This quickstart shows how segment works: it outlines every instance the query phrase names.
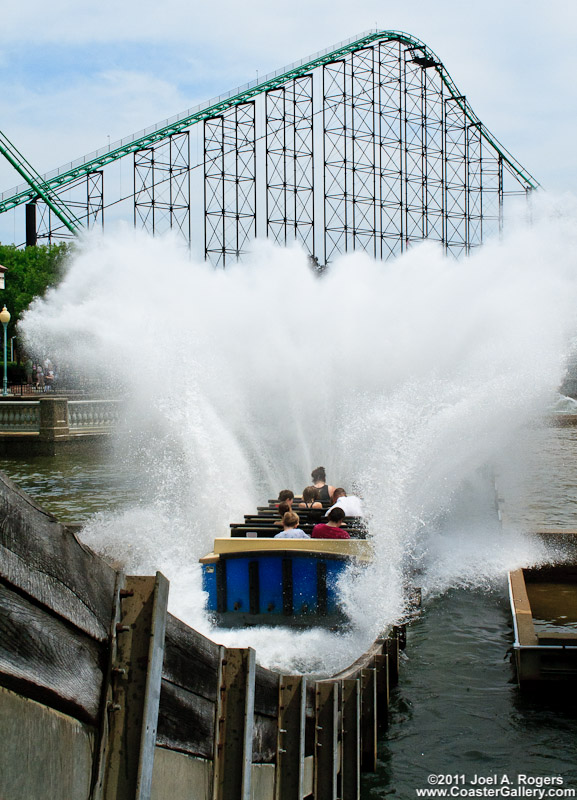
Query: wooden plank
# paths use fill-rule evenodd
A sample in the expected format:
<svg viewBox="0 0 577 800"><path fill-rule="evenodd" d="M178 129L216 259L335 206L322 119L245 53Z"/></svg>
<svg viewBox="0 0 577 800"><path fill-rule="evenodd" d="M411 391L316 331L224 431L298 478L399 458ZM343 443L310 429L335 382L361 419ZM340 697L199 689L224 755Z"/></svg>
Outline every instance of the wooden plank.
<svg viewBox="0 0 577 800"><path fill-rule="evenodd" d="M104 647L38 605L0 583L0 682L6 687L73 716L80 720L95 724L98 719L103 680Z"/></svg>
<svg viewBox="0 0 577 800"><path fill-rule="evenodd" d="M230 800L234 798L240 800L251 800L251 781L255 680L255 651L251 648L224 648L218 678L218 689L216 709L216 727L213 782L213 800Z"/></svg>
<svg viewBox="0 0 577 800"><path fill-rule="evenodd" d="M214 748L214 721L217 686L215 678L220 660L219 655L222 648L174 618L170 618L167 627L167 648L165 652L157 737L157 743L167 747L173 747L189 754L212 759ZM276 750L279 675L256 665L255 670L255 711L253 731L253 762L258 763L274 763ZM167 653L169 637L171 653Z"/></svg>
<svg viewBox="0 0 577 800"><path fill-rule="evenodd" d="M384 653L375 656L376 682L377 710L377 723L380 728L385 728L388 724L388 718L390 698L389 679L388 654Z"/></svg>
<svg viewBox="0 0 577 800"><path fill-rule="evenodd" d="M303 797L307 798L313 794L314 786L314 755L305 756L304 771L304 778Z"/></svg>
<svg viewBox="0 0 577 800"><path fill-rule="evenodd" d="M116 572L100 558L77 540L75 536L13 483L4 473L0 473L0 578L17 588L71 622L86 633L102 641L107 638L113 604Z"/></svg>
<svg viewBox="0 0 577 800"><path fill-rule="evenodd" d="M279 704L277 754L277 769L275 791L275 800L302 800L304 793L305 733L306 691L306 678L302 676L290 675L281 675L279 685Z"/></svg>
<svg viewBox="0 0 577 800"><path fill-rule="evenodd" d="M214 702L216 701L217 688L215 677L219 666L222 647L186 625L180 620L169 614L167 618L164 661L163 666L163 679L173 684Z"/></svg>
<svg viewBox="0 0 577 800"><path fill-rule="evenodd" d="M275 763L277 750L277 719L269 716L262 715L255 713L254 716L253 733L252 754L253 763Z"/></svg>
<svg viewBox="0 0 577 800"><path fill-rule="evenodd" d="M257 764L253 763L251 770L251 800L274 800L275 776L276 768L274 764Z"/></svg>
<svg viewBox="0 0 577 800"><path fill-rule="evenodd" d="M271 716L276 720L278 714L279 704L279 673L269 670L257 665L255 669L255 713Z"/></svg>
<svg viewBox="0 0 577 800"><path fill-rule="evenodd" d="M94 737L94 729L66 715L4 689L0 688L0 797L4 800L37 800L42 797L51 800L87 800L90 794Z"/></svg>
<svg viewBox="0 0 577 800"><path fill-rule="evenodd" d="M153 777L150 800L205 800L210 800L212 768L212 761L193 758L182 753L174 752L157 746L155 752Z"/></svg>
<svg viewBox="0 0 577 800"><path fill-rule="evenodd" d="M315 753L316 721L316 685L313 680L308 680L306 685L305 696L305 766L307 757L311 757L314 761Z"/></svg>
<svg viewBox="0 0 577 800"><path fill-rule="evenodd" d="M399 676L399 661L400 657L399 642L396 637L391 637L385 640L385 649L388 656L389 684L391 688L398 684Z"/></svg>
<svg viewBox="0 0 577 800"><path fill-rule="evenodd" d="M314 782L315 786L314 797L323 800L337 800L338 754L338 683L330 681L316 682L316 692L315 775Z"/></svg>
<svg viewBox="0 0 577 800"><path fill-rule="evenodd" d="M376 671L374 667L361 670L361 769L366 772L375 772L377 760L377 718Z"/></svg>
<svg viewBox="0 0 577 800"><path fill-rule="evenodd" d="M104 800L147 800L150 796L158 717L168 595L168 581L158 572L154 577L132 576L126 578L126 589L121 595L121 619L117 626L116 655L114 666L113 702L110 708L108 743L102 779Z"/></svg>
<svg viewBox="0 0 577 800"><path fill-rule="evenodd" d="M368 666L372 665L376 655L380 655L383 651L386 645L387 640L378 638L367 651L360 656L357 660L340 672L330 677L333 680L355 679L360 677L360 671Z"/></svg>
<svg viewBox="0 0 577 800"><path fill-rule="evenodd" d="M157 744L184 752L193 756L212 759L214 752L215 714L215 703L167 681L162 680L157 735Z"/></svg>
<svg viewBox="0 0 577 800"><path fill-rule="evenodd" d="M360 724L361 708L361 688L359 680L345 679L342 683L342 737L340 774L341 772L341 800L360 800L361 747L361 728Z"/></svg>
<svg viewBox="0 0 577 800"><path fill-rule="evenodd" d="M519 569L509 573L509 578L512 604L519 644L527 646L537 645L538 641L533 621L531 608L525 582L523 570Z"/></svg>

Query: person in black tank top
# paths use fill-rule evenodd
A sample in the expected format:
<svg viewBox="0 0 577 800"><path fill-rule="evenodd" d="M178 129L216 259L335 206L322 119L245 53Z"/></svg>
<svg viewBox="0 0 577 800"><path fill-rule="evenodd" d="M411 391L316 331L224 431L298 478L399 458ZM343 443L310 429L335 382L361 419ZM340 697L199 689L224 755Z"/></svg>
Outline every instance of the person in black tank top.
<svg viewBox="0 0 577 800"><path fill-rule="evenodd" d="M311 475L315 488L319 489L319 500L325 503L330 502L331 496L335 487L326 484L326 473L324 467L318 467L312 471Z"/></svg>
<svg viewBox="0 0 577 800"><path fill-rule="evenodd" d="M303 502L299 503L299 508L303 508L309 510L315 510L322 509L322 504L319 497L319 490L313 486L309 486L304 489L302 494Z"/></svg>

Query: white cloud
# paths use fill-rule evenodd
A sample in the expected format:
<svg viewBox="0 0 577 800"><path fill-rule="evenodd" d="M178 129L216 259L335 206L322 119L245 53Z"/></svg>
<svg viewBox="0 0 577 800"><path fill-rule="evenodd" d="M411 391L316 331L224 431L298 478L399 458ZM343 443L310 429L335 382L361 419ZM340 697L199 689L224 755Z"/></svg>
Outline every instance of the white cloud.
<svg viewBox="0 0 577 800"><path fill-rule="evenodd" d="M42 93L32 86L20 84L6 88L0 99L0 117L9 121L3 127L5 133L39 172L43 173L108 144L108 135L111 142L169 116L188 105L190 98L183 97L176 85L157 78L153 74L116 69L74 79L69 84L50 94ZM22 182L7 163L0 163L0 184L4 190Z"/></svg>
<svg viewBox="0 0 577 800"><path fill-rule="evenodd" d="M577 122L575 78L577 56L574 45L577 5L561 0L549 0L545 13L541 0L492 0L464 6L462 0L417 0L402 4L388 0L315 0L296 0L289 8L258 0L243 4L224 0L217 5L169 0L160 8L150 0L74 5L68 0L57 0L49 5L33 0L26 4L12 4L3 9L3 48L0 52L0 78L4 87L0 101L1 128L42 173L107 144L141 129L250 80L299 59L372 27L407 31L424 41L442 60L459 88L494 135L547 187L563 189L577 182L577 168L574 164L572 134ZM0 162L0 189L6 189L20 181L8 164ZM42 49L51 48L43 71Z"/></svg>

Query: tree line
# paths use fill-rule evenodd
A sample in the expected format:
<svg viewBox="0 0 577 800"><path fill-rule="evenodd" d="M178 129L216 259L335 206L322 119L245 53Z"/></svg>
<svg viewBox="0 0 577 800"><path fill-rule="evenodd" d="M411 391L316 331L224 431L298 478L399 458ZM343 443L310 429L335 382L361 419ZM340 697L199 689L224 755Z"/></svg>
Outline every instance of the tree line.
<svg viewBox="0 0 577 800"><path fill-rule="evenodd" d="M25 249L20 249L14 245L0 245L0 264L6 268L5 279L5 288L0 294L0 307L5 304L11 316L8 326L8 337L13 336L15 328L23 313L35 298L43 296L49 288L56 286L64 275L67 260L71 255L73 243L60 243L58 244L32 246Z"/></svg>

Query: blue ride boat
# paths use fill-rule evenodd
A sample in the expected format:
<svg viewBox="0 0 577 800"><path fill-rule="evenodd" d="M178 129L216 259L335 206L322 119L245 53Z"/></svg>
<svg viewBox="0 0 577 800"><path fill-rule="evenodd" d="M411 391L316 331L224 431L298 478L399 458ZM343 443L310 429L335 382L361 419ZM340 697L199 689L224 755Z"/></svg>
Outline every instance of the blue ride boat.
<svg viewBox="0 0 577 800"><path fill-rule="evenodd" d="M339 579L353 564L366 565L372 558L371 542L361 538L341 539L303 539L273 538L278 528L271 528L270 519L267 525L254 525L232 526L232 537L216 538L213 551L199 560L202 566L203 588L207 594L207 607L217 624L226 627L264 625L340 627L348 621L339 594Z"/></svg>

